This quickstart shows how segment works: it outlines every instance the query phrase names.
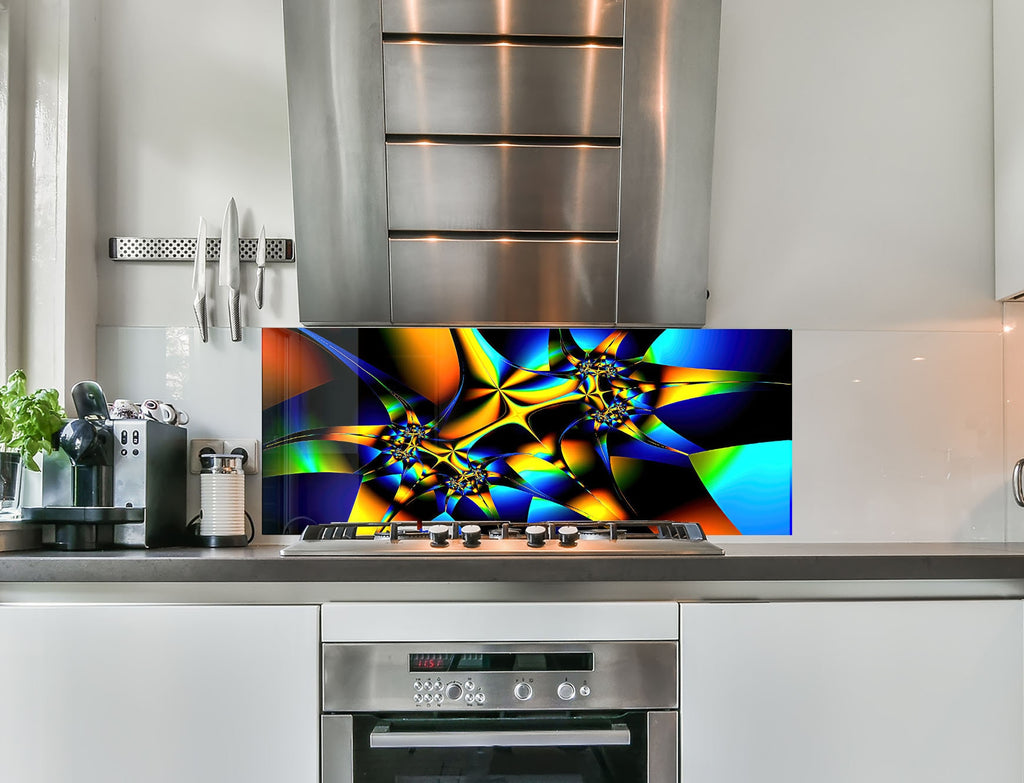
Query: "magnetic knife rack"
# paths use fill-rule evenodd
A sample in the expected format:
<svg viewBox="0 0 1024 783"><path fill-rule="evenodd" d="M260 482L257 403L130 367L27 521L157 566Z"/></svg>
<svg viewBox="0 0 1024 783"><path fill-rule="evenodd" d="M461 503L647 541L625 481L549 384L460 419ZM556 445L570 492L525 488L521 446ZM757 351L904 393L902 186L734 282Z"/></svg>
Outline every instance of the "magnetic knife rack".
<svg viewBox="0 0 1024 783"><path fill-rule="evenodd" d="M108 250L110 259L117 261L193 262L195 258L197 243L196 237L188 238L110 237ZM294 263L294 243L292 239L282 238L266 238L266 263ZM258 238L239 238L240 262L255 262ZM219 262L221 238L211 238L206 239L206 262Z"/></svg>

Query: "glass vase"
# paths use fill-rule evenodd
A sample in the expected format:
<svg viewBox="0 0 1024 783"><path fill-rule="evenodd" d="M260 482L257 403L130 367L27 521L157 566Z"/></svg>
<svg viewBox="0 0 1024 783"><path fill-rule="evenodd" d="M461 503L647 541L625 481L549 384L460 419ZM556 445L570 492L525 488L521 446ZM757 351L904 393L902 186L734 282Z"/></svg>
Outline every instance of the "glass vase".
<svg viewBox="0 0 1024 783"><path fill-rule="evenodd" d="M20 452L0 451L0 518L20 517L21 509L21 502L23 467Z"/></svg>

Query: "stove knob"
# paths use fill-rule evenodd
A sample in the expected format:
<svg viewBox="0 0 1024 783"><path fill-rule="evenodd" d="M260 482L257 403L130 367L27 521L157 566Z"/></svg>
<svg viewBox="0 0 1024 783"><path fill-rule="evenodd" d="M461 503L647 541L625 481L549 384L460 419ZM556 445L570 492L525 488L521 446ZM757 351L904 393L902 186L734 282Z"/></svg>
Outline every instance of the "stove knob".
<svg viewBox="0 0 1024 783"><path fill-rule="evenodd" d="M562 682L557 687L556 691L558 698L564 701L569 701L575 698L576 690L572 683L568 682Z"/></svg>
<svg viewBox="0 0 1024 783"><path fill-rule="evenodd" d="M430 545L433 547L444 547L448 545L449 528L447 525L437 524L429 527L428 531L430 539Z"/></svg>
<svg viewBox="0 0 1024 783"><path fill-rule="evenodd" d="M559 536L559 540L560 546L570 547L575 546L579 538L579 531L575 526L568 525L559 527L557 531Z"/></svg>
<svg viewBox="0 0 1024 783"><path fill-rule="evenodd" d="M445 697L451 701L457 701L462 697L463 691L462 686L456 682L452 682L447 684L445 691Z"/></svg>
<svg viewBox="0 0 1024 783"><path fill-rule="evenodd" d="M527 545L534 548L544 546L546 538L546 528L541 525L530 525L525 528L525 532L527 540Z"/></svg>
<svg viewBox="0 0 1024 783"><path fill-rule="evenodd" d="M514 695L517 700L522 701L527 701L532 697L533 691L532 687L527 682L519 682L514 687Z"/></svg>
<svg viewBox="0 0 1024 783"><path fill-rule="evenodd" d="M478 547L480 545L481 531L480 526L472 524L462 526L463 545L468 548Z"/></svg>

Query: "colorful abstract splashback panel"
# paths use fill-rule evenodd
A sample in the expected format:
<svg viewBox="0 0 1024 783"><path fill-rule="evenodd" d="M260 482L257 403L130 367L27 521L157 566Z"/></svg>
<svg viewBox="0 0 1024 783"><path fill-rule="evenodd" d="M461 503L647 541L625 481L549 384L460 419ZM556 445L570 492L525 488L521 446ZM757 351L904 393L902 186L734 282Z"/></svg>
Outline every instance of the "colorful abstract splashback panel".
<svg viewBox="0 0 1024 783"><path fill-rule="evenodd" d="M263 329L263 533L299 533L307 524L332 522L447 521L675 520L700 522L708 534L787 534L791 532L792 423L791 418L792 341L789 330L606 329L336 328L332 329Z"/></svg>

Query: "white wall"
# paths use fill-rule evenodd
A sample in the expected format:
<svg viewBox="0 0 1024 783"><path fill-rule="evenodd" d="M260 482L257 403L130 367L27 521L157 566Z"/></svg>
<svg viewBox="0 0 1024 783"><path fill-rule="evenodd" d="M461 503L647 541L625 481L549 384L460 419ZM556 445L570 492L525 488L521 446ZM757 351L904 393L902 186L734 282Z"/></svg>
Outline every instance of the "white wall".
<svg viewBox="0 0 1024 783"><path fill-rule="evenodd" d="M992 297L992 31L990 3L961 0L723 0L707 327L794 329L794 539L807 541L1002 540L1007 533L1003 439L1001 306ZM204 214L217 235L225 201L233 195L241 207L243 237L265 223L270 236L293 236L280 0L102 0L99 235L188 236ZM165 343L165 330L129 331L124 327L190 327L190 267L118 263L98 259L103 300L98 343L102 383L158 389L167 379L157 369L143 378L132 355L118 348L127 339ZM297 325L294 269L273 268L268 278L269 307L259 314L244 301L249 325ZM224 361L211 368L208 390L181 403L201 416L218 384L253 375L251 349L225 346ZM251 394L239 415L259 432L260 412ZM224 324L222 297L218 298L215 323Z"/></svg>
<svg viewBox="0 0 1024 783"><path fill-rule="evenodd" d="M1000 306L993 299L991 7L976 0L869 0L723 0L711 242L709 327L786 327L794 329L794 538L818 540L997 540L1003 538L1005 496L1002 443Z"/></svg>
<svg viewBox="0 0 1024 783"><path fill-rule="evenodd" d="M269 237L294 237L291 193L281 0L102 0L100 92L99 284L104 296L100 325L191 325L191 266L114 262L106 258L106 239L112 236L195 237L199 216L206 216L211 236L219 236L227 200L237 199L241 237L255 237L263 224ZM265 309L257 312L250 302L254 281L252 264L243 269L243 325L294 325L298 318L294 265L268 265ZM218 290L211 305L213 324L227 325L226 298Z"/></svg>

